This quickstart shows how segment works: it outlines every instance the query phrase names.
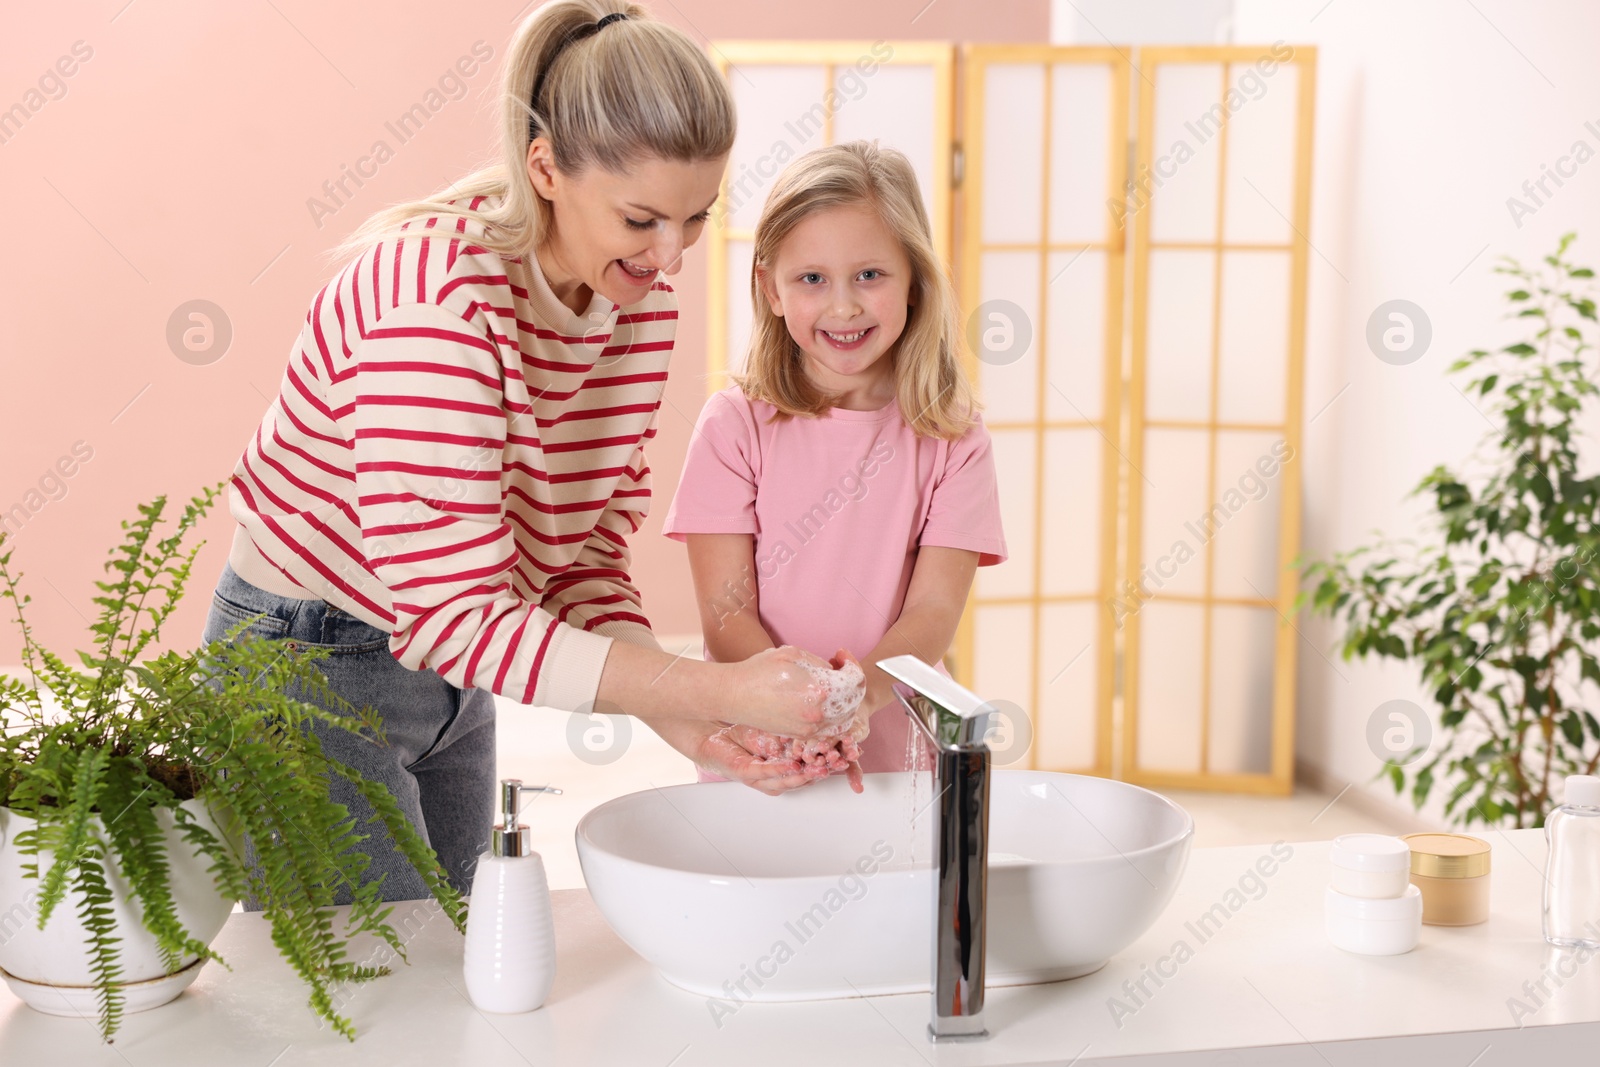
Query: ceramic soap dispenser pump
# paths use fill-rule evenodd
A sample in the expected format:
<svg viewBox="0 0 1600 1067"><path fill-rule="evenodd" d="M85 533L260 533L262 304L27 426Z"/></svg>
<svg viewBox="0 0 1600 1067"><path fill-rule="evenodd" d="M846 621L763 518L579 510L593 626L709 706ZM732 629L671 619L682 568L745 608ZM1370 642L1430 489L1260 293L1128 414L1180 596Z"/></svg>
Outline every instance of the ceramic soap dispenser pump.
<svg viewBox="0 0 1600 1067"><path fill-rule="evenodd" d="M464 976L468 996L481 1011L500 1013L528 1012L541 1007L551 990L556 961L552 911L546 872L541 857L531 849L529 828L519 821L523 793L558 793L562 790L543 786L524 786L520 779L502 779L499 786L502 821L493 828L490 849L479 858L469 902L464 951Z"/></svg>

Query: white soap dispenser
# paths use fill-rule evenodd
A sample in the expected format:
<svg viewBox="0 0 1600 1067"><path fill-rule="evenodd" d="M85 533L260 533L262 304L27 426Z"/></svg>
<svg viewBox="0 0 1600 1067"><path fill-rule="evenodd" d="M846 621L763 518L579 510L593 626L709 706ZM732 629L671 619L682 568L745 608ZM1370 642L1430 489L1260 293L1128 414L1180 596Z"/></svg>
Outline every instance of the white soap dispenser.
<svg viewBox="0 0 1600 1067"><path fill-rule="evenodd" d="M482 1011L500 1013L529 1012L541 1007L550 992L555 973L556 959L552 909L543 858L531 850L529 828L518 823L523 792L561 793L559 788L524 786L520 779L504 779L499 782L503 822L494 826L490 849L479 858L469 901L464 952L464 978L470 1000Z"/></svg>

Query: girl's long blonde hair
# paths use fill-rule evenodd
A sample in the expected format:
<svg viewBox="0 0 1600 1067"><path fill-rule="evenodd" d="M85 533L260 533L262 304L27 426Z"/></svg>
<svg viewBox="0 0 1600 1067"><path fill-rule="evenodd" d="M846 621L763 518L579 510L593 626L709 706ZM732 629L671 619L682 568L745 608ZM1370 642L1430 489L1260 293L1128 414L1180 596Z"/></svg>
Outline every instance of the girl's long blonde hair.
<svg viewBox="0 0 1600 1067"><path fill-rule="evenodd" d="M962 338L953 289L933 246L931 229L913 168L903 152L858 140L812 150L794 161L778 177L767 198L755 232L752 278L753 330L744 373L734 378L747 396L773 404L780 417L823 415L838 400L817 388L806 375L802 355L781 318L773 313L761 290L760 272L770 270L785 240L802 220L814 213L831 207L864 206L874 211L899 239L911 264L913 298L905 328L894 349L897 399L903 416L918 435L957 439L971 426L979 405L960 361Z"/></svg>
<svg viewBox="0 0 1600 1067"><path fill-rule="evenodd" d="M444 223L461 217L482 222L485 231L473 242L510 259L531 253L550 230L553 209L534 189L527 172L528 147L536 134L550 138L556 168L573 177L595 166L620 174L647 157L695 163L729 154L735 137L735 109L727 85L699 47L684 32L655 19L640 5L609 0L557 0L535 10L516 28L501 75L501 159L420 200L396 204L374 214L329 253L340 260L360 255L378 241L401 236L404 223L435 215ZM627 15L596 32L595 23L613 12ZM477 198L490 198L475 211L471 206Z"/></svg>

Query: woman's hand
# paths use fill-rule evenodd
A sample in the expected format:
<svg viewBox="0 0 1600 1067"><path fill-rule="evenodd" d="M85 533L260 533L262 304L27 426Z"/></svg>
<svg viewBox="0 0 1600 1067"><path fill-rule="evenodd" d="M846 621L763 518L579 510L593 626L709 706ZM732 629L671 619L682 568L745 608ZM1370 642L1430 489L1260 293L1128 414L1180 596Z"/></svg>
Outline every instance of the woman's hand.
<svg viewBox="0 0 1600 1067"><path fill-rule="evenodd" d="M649 725L679 752L689 757L698 768L775 796L836 773L846 774L855 793L864 792L858 743L868 735L867 711L859 705L866 686L859 666L846 650L840 650L829 663L793 647L770 649L738 664L724 665L738 674L723 700L734 708L725 714L745 721L737 723L684 720L650 720ZM753 724L752 708L761 709L763 696L771 707L774 692L799 706L808 729L808 740ZM804 685L793 685L800 675L805 677Z"/></svg>
<svg viewBox="0 0 1600 1067"><path fill-rule="evenodd" d="M692 760L697 767L727 779L741 782L766 794L775 796L810 783L816 779L801 772L798 761L772 761L759 758L736 740L746 728L695 721L650 721L650 726L674 748Z"/></svg>
<svg viewBox="0 0 1600 1067"><path fill-rule="evenodd" d="M751 726L768 733L804 739L812 738L823 727L825 691L824 683L816 672L831 670L831 664L792 645L766 650L738 663L724 665L731 677L720 705L722 710L718 717L724 721Z"/></svg>
<svg viewBox="0 0 1600 1067"><path fill-rule="evenodd" d="M847 734L820 740L804 742L765 733L748 726L729 726L723 732L728 739L764 763L795 766L808 784L834 774L845 774L853 791L858 794L864 793L863 773L860 767L860 746Z"/></svg>
<svg viewBox="0 0 1600 1067"><path fill-rule="evenodd" d="M724 732L728 740L765 763L797 766L799 773L809 780L817 780L835 773L846 773L853 791L860 794L864 789L860 758L860 744L869 734L868 712L861 703L866 686L861 666L847 650L840 649L829 663L834 673L828 677L829 690L824 703L824 722L814 738L804 740L773 734L748 725L730 725Z"/></svg>

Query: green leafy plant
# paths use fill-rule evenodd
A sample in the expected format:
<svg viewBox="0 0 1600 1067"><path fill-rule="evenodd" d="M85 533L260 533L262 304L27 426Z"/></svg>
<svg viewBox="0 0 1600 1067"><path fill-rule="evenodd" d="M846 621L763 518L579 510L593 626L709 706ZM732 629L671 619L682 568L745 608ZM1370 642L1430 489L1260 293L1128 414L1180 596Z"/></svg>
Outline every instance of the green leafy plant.
<svg viewBox="0 0 1600 1067"><path fill-rule="evenodd" d="M14 841L23 855L54 854L47 871L26 863L25 875L39 879L38 924L41 931L70 890L80 893L79 915L88 930L103 1036L109 1043L122 1018L119 953L106 872L119 867L171 972L190 956L226 962L182 927L176 912L158 811L168 811L180 836L207 860L220 892L234 900L256 897L280 954L310 987L309 1007L351 1041L355 1028L334 1010L330 985L387 975L388 968L356 965L347 959L348 937L370 930L406 958L380 898L381 880L359 884L370 857L352 847L365 838L347 807L329 799L332 775L353 782L459 930L464 930L465 909L434 854L385 788L325 755L311 727L314 722L386 743L376 711L355 708L332 691L315 663L329 651L243 633L252 620L241 621L222 638L188 654L171 651L139 661L182 595L199 544L179 558L181 543L223 488L225 481L189 501L171 537L152 541L167 498L143 506L106 568L122 572L119 581L101 582L94 652L78 652L86 670L79 671L36 643L21 610L27 602L9 568L12 550L0 556L0 595L13 599L31 681L0 676L0 804L37 821ZM179 804L200 795L227 829L219 838ZM334 893L342 885L354 893L342 933L335 931ZM260 866L247 865L230 839L240 830L256 844ZM335 711L284 695L294 684Z"/></svg>
<svg viewBox="0 0 1600 1067"><path fill-rule="evenodd" d="M1445 741L1424 763L1417 751L1387 762L1382 771L1421 808L1436 784L1447 783L1446 815L1459 824L1540 826L1553 801L1551 787L1568 773L1594 773L1600 762L1600 723L1584 701L1584 683L1600 683L1595 643L1600 636L1599 476L1579 477L1579 418L1595 394L1593 272L1564 258L1575 235L1566 234L1554 253L1530 270L1506 256L1495 271L1511 278L1509 317L1533 330L1530 336L1495 350L1473 350L1449 369L1474 373L1465 391L1497 426L1482 444L1484 471L1471 482L1440 465L1423 478L1411 495L1432 497L1433 541L1409 548L1385 540L1303 566L1312 610L1343 622L1342 655L1413 661L1438 708Z"/></svg>

